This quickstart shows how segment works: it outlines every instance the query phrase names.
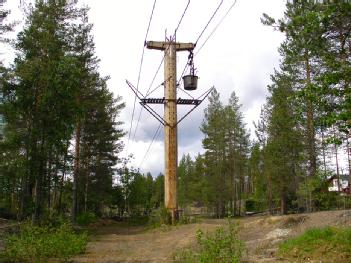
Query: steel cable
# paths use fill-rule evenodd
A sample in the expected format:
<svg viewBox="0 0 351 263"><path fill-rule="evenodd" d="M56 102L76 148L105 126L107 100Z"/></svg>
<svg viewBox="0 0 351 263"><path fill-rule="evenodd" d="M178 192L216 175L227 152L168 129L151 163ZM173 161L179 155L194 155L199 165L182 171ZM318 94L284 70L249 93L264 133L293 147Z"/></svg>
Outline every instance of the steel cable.
<svg viewBox="0 0 351 263"><path fill-rule="evenodd" d="M151 143L150 143L146 152L139 166L139 171L146 158L150 150L152 145L155 140L156 139L157 139L161 130L160 131L161 125L162 124L159 124L153 137Z"/></svg>
<svg viewBox="0 0 351 263"><path fill-rule="evenodd" d="M152 11L150 16L148 25L145 36L142 54L140 64L138 76L138 78L136 90L138 91L139 87L141 73L144 57L145 49L145 45L146 41L150 28L151 23L153 16L157 0L154 0L154 5L153 3ZM134 99L132 115L131 123L128 136L128 140L127 144L126 155L128 155L128 151L131 134L132 129L133 127L133 123L135 111L137 96L135 96Z"/></svg>

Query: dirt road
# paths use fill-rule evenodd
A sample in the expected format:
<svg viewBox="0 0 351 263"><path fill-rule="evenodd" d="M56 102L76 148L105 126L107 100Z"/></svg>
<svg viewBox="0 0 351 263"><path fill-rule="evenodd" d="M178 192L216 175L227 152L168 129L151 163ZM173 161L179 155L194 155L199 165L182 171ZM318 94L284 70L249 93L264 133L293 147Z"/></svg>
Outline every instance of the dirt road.
<svg viewBox="0 0 351 263"><path fill-rule="evenodd" d="M206 231L212 231L221 226L227 224L226 220L216 220L204 220L200 223L195 224L183 225L166 229L146 230L141 227L129 227L125 225L115 224L99 228L96 237L89 243L86 254L73 259L75 263L104 263L127 262L172 262L172 258L175 252L179 249L189 247L195 243L195 236L197 228ZM283 260L276 258L277 245L286 238L297 235L303 232L308 228L329 225L346 225L351 226L351 210L346 211L334 211L295 215L281 216L265 216L249 217L238 220L240 227L240 238L245 241L247 251L246 262L283 262Z"/></svg>
<svg viewBox="0 0 351 263"><path fill-rule="evenodd" d="M125 225L122 229L120 225L113 225L104 227L99 231L97 236L93 241L88 244L87 253L74 259L74 262L96 263L135 262L171 262L173 254L178 249L184 248L189 246L195 242L195 238L196 230L201 229L208 231L214 230L226 221L220 220L206 220L205 222L194 224L184 225L153 230L146 230L141 227L129 227Z"/></svg>

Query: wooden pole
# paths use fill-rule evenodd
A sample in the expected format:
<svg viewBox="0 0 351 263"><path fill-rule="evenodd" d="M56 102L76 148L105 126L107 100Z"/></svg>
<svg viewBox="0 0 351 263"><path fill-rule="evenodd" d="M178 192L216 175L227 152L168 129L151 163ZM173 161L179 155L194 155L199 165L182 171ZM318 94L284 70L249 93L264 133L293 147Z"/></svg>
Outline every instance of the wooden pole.
<svg viewBox="0 0 351 263"><path fill-rule="evenodd" d="M167 124L164 126L165 140L165 206L170 211L172 218L172 223L175 223L178 218L177 193L177 157L178 153L177 144L177 128L176 123L177 123L176 84L176 50L175 45L171 44L168 49L165 50L164 77L166 81L164 85L165 102L164 107L164 118Z"/></svg>
<svg viewBox="0 0 351 263"><path fill-rule="evenodd" d="M190 51L194 49L194 44L190 43L177 43L172 37L164 42L159 42L151 41L147 42L147 48L152 49L161 50L165 52L164 77L164 90L165 98L164 111L165 127L164 126L165 137L165 206L171 214L172 222L173 225L178 219L177 187L177 175L178 155L177 132L177 96L176 87L177 83L176 64L176 51Z"/></svg>

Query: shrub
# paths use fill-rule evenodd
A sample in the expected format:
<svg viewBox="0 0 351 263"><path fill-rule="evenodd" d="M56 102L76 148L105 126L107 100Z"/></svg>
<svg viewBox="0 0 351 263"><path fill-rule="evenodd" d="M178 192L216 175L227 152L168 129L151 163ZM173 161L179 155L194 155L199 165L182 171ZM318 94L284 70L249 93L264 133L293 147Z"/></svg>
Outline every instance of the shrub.
<svg viewBox="0 0 351 263"><path fill-rule="evenodd" d="M221 262L231 262L235 263L240 261L244 253L244 243L238 239L238 225L233 223L229 221L229 225L227 229L223 227L219 228L212 234L207 233L206 235L202 230L198 230L196 236L199 247L198 251L186 250L182 250L176 254L175 259L176 262L200 262L204 263Z"/></svg>
<svg viewBox="0 0 351 263"><path fill-rule="evenodd" d="M199 218L195 217L197 216L182 215L179 219L178 224L182 225L183 224L191 224L200 222Z"/></svg>
<svg viewBox="0 0 351 263"><path fill-rule="evenodd" d="M150 228L157 228L162 226L171 224L171 215L167 209L167 208L163 206L153 212L149 217L148 224Z"/></svg>
<svg viewBox="0 0 351 263"><path fill-rule="evenodd" d="M88 225L97 221L97 218L95 214L90 212L86 212L88 213L82 213L78 215L76 221L78 225L84 226Z"/></svg>
<svg viewBox="0 0 351 263"><path fill-rule="evenodd" d="M9 260L17 262L47 262L49 258L56 258L62 261L67 261L72 256L84 252L87 242L87 237L86 233L79 234L75 233L70 225L64 224L57 228L41 227L36 227L26 224L21 227L19 234L10 235L5 242L5 255Z"/></svg>
<svg viewBox="0 0 351 263"><path fill-rule="evenodd" d="M162 206L160 209L160 223L163 224L171 224L172 218L171 219L171 214L166 207Z"/></svg>

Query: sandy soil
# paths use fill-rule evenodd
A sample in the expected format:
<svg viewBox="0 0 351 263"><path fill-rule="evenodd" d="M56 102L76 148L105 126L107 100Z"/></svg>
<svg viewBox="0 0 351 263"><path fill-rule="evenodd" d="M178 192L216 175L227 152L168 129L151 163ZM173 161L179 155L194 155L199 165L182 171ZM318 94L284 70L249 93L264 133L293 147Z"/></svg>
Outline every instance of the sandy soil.
<svg viewBox="0 0 351 263"><path fill-rule="evenodd" d="M146 230L141 227L132 227L118 223L112 223L106 226L98 226L97 233L88 245L86 254L74 258L72 262L81 263L96 263L133 262L172 262L173 254L179 249L190 247L195 244L195 236L196 230L201 229L205 231L213 231L222 225L226 225L226 220L216 220L203 220L201 223L169 227L153 230ZM280 216L256 216L243 218L239 220L240 230L240 238L245 241L247 249L247 255L244 262L283 262L285 261L276 257L277 247L279 243L288 238L304 232L307 228L324 226L329 225L344 225L351 226L351 210L344 210L342 211L333 211L294 215Z"/></svg>
<svg viewBox="0 0 351 263"><path fill-rule="evenodd" d="M244 240L247 248L247 252L246 262L284 262L284 260L276 257L276 253L278 245L287 238L293 237L303 233L307 229L312 227L333 226L351 226L351 210L341 210L337 211L330 211L305 214L281 216L264 216L247 218L241 219L241 227L240 236L242 240Z"/></svg>
<svg viewBox="0 0 351 263"><path fill-rule="evenodd" d="M112 225L100 230L95 240L89 243L86 254L75 258L73 262L97 263L128 262L171 262L173 254L179 249L191 246L195 241L196 230L201 229L208 231L214 230L226 222L223 220L207 220L201 223L169 227L147 231L140 227L129 227L121 228L117 225Z"/></svg>

